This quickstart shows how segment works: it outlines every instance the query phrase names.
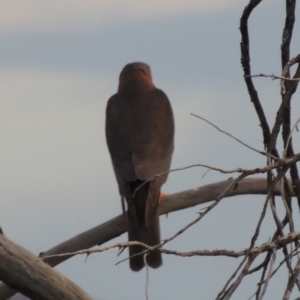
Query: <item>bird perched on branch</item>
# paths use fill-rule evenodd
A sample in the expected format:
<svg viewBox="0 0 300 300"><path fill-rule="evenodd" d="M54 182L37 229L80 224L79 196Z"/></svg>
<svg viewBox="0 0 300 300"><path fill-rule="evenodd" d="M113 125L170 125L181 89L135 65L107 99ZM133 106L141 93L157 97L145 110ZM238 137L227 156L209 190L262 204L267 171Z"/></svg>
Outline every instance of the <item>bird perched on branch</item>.
<svg viewBox="0 0 300 300"><path fill-rule="evenodd" d="M140 62L134 62L126 65L121 72L119 80L118 92L108 100L106 111L106 139L119 189L120 194L122 199L126 198L127 208L129 241L140 241L150 246L154 246L160 243L160 231L158 209L161 187L166 181L169 174L164 174L158 177L154 177L169 170L174 146L174 122L172 109L166 94L161 90L156 88L153 83L150 68L147 64ZM158 268L162 263L161 252L153 251L147 255L147 264L153 268ZM144 266L143 254L130 258L130 268L134 271L140 271ZM129 251L130 257L146 249L140 246L130 246Z"/></svg>

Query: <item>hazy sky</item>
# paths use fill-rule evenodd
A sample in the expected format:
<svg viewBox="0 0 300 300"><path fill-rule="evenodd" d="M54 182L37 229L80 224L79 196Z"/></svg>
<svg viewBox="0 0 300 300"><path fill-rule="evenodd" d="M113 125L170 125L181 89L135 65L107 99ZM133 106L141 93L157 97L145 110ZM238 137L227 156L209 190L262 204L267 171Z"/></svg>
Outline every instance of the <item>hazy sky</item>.
<svg viewBox="0 0 300 300"><path fill-rule="evenodd" d="M142 60L151 66L155 85L166 92L173 106L176 128L173 168L202 163L226 169L259 167L264 165L265 159L190 115L194 113L206 118L259 150L263 150L261 130L243 80L240 62L240 46L239 19L247 1L235 0L135 1L131 0L107 1L52 0L47 2L34 0L9 0L0 3L0 200L0 224L9 238L37 254L81 232L108 220L121 212L118 191L106 145L104 131L105 109L108 98L116 92L119 73L126 63ZM238 260L230 258L182 258L163 255L164 263L161 269L150 271L149 294L151 300L172 299L214 299L238 264ZM170 249L185 250L226 248L239 249L247 247L259 217L264 197L248 196L225 200L197 225L168 245ZM145 272L131 273L127 262L114 266L121 259L127 257L127 250L118 258L116 249L105 253L91 255L85 264L85 257L74 257L56 268L83 288L96 300L144 300ZM250 18L252 73L280 74L280 47L285 8L284 1L264 0ZM197 168L171 174L163 189L164 193L173 193L226 179L231 176L210 172L202 179L205 169ZM270 125L273 126L275 113L280 102L279 82L258 78L255 82ZM169 237L197 216L200 206L161 217L162 238ZM245 280L233 299L248 299L254 292L259 276ZM285 288L278 275L271 285L266 299L273 299ZM300 47L299 20L296 21L291 57L298 55ZM265 242L272 235L273 221L268 215L260 242ZM292 122L299 118L300 105L296 94L293 101ZM294 135L295 152L300 152L299 132ZM128 240L126 234L108 244Z"/></svg>

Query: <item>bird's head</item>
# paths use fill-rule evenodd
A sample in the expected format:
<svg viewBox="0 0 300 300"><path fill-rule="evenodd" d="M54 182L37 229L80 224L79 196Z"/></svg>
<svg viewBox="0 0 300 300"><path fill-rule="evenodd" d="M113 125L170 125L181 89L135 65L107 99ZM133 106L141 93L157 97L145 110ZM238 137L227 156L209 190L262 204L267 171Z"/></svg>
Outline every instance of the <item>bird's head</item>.
<svg viewBox="0 0 300 300"><path fill-rule="evenodd" d="M120 74L119 81L119 87L129 84L146 84L152 86L154 86L153 85L150 66L145 63L141 62L133 62L135 63L130 63L125 66L122 70Z"/></svg>

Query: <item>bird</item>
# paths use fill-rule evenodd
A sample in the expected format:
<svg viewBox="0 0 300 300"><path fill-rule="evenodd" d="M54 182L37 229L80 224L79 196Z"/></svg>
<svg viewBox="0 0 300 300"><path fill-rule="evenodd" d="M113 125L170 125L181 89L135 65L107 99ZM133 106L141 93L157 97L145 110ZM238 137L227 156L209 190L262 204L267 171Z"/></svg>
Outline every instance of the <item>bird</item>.
<svg viewBox="0 0 300 300"><path fill-rule="evenodd" d="M123 213L125 209L124 197L127 205L128 235L129 241L138 241L153 246L160 244L160 229L158 209L161 192L161 186L166 182L170 168L174 146L174 118L172 109L169 99L163 91L155 87L152 78L150 66L142 62L134 62L125 65L120 74L117 93L110 97L107 103L105 128L107 144L122 201ZM143 255L137 255L146 249L140 246L129 246L129 264L132 271L140 271L145 265ZM147 265L156 269L162 265L162 257L160 252L153 250L146 257Z"/></svg>

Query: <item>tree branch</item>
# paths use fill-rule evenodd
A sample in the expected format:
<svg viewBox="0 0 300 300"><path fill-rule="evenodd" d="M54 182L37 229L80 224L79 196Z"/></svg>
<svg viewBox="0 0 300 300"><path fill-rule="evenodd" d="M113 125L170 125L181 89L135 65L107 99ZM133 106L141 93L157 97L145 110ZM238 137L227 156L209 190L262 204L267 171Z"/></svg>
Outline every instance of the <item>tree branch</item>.
<svg viewBox="0 0 300 300"><path fill-rule="evenodd" d="M263 142L266 149L269 144L270 136L270 129L263 109L259 99L258 94L254 86L252 79L249 75L251 75L250 56L250 46L248 30L248 20L253 10L262 0L250 0L249 4L245 8L240 21L240 31L242 36L241 45L240 43L241 49L241 61L242 67L244 71L244 77L247 88L252 102L254 106L260 122L262 128L263 136Z"/></svg>
<svg viewBox="0 0 300 300"><path fill-rule="evenodd" d="M23 248L10 241L2 235L0 235L0 279L13 288L32 299L41 299L45 300L62 299L87 300L93 299L75 284L42 261L35 264L32 263L38 258Z"/></svg>
<svg viewBox="0 0 300 300"><path fill-rule="evenodd" d="M245 75L245 77L250 77L254 78L257 77L272 78L273 80L277 79L289 81L300 81L300 78L293 78L280 76L273 74L265 74L259 73L261 74L253 75Z"/></svg>
<svg viewBox="0 0 300 300"><path fill-rule="evenodd" d="M114 238L119 236L127 231L127 217L122 214L114 218L80 234L40 254L41 258L52 255L74 252L84 249L90 248L96 245L100 245ZM160 215L188 208L215 200L235 179L230 178L230 179L189 190L170 195L165 195L161 200L159 210ZM265 195L268 193L267 184L267 180L263 178L247 178L242 180L230 191L223 198L241 195L251 195L249 194ZM0 285L0 300L6 299L12 296L15 292L4 284ZM73 256L71 255L68 256L52 257L44 260L51 266L55 266ZM280 196L280 185L278 184L275 188L275 194Z"/></svg>
<svg viewBox="0 0 300 300"><path fill-rule="evenodd" d="M204 118L195 114L191 113L191 115L202 120L206 122L215 128L219 131L230 137L239 143L252 150L262 155L271 157L272 158L275 160L279 159L278 158L270 154L263 151L258 150L241 141L241 140L235 137L229 133L221 129L217 126L212 123Z"/></svg>
<svg viewBox="0 0 300 300"><path fill-rule="evenodd" d="M151 251L155 248L155 250L160 252L164 254L172 255L184 257L203 256L224 256L228 257L235 258L241 257L247 255L257 255L266 252L278 250L286 246L295 241L300 239L300 232L293 232L285 236L281 237L280 236L277 240L262 244L262 245L254 247L249 251L248 248L241 250L236 251L232 250L223 249L209 250L198 250L185 252L162 248L158 248L147 245L141 242L135 241L128 242L122 243L117 243L106 247L89 249L85 249L70 253L65 253L48 256L44 259L55 257L62 257L66 256L68 257L78 255L89 255L95 253L99 253L115 248L126 248L132 246L141 246ZM41 258L35 262L42 260Z"/></svg>

